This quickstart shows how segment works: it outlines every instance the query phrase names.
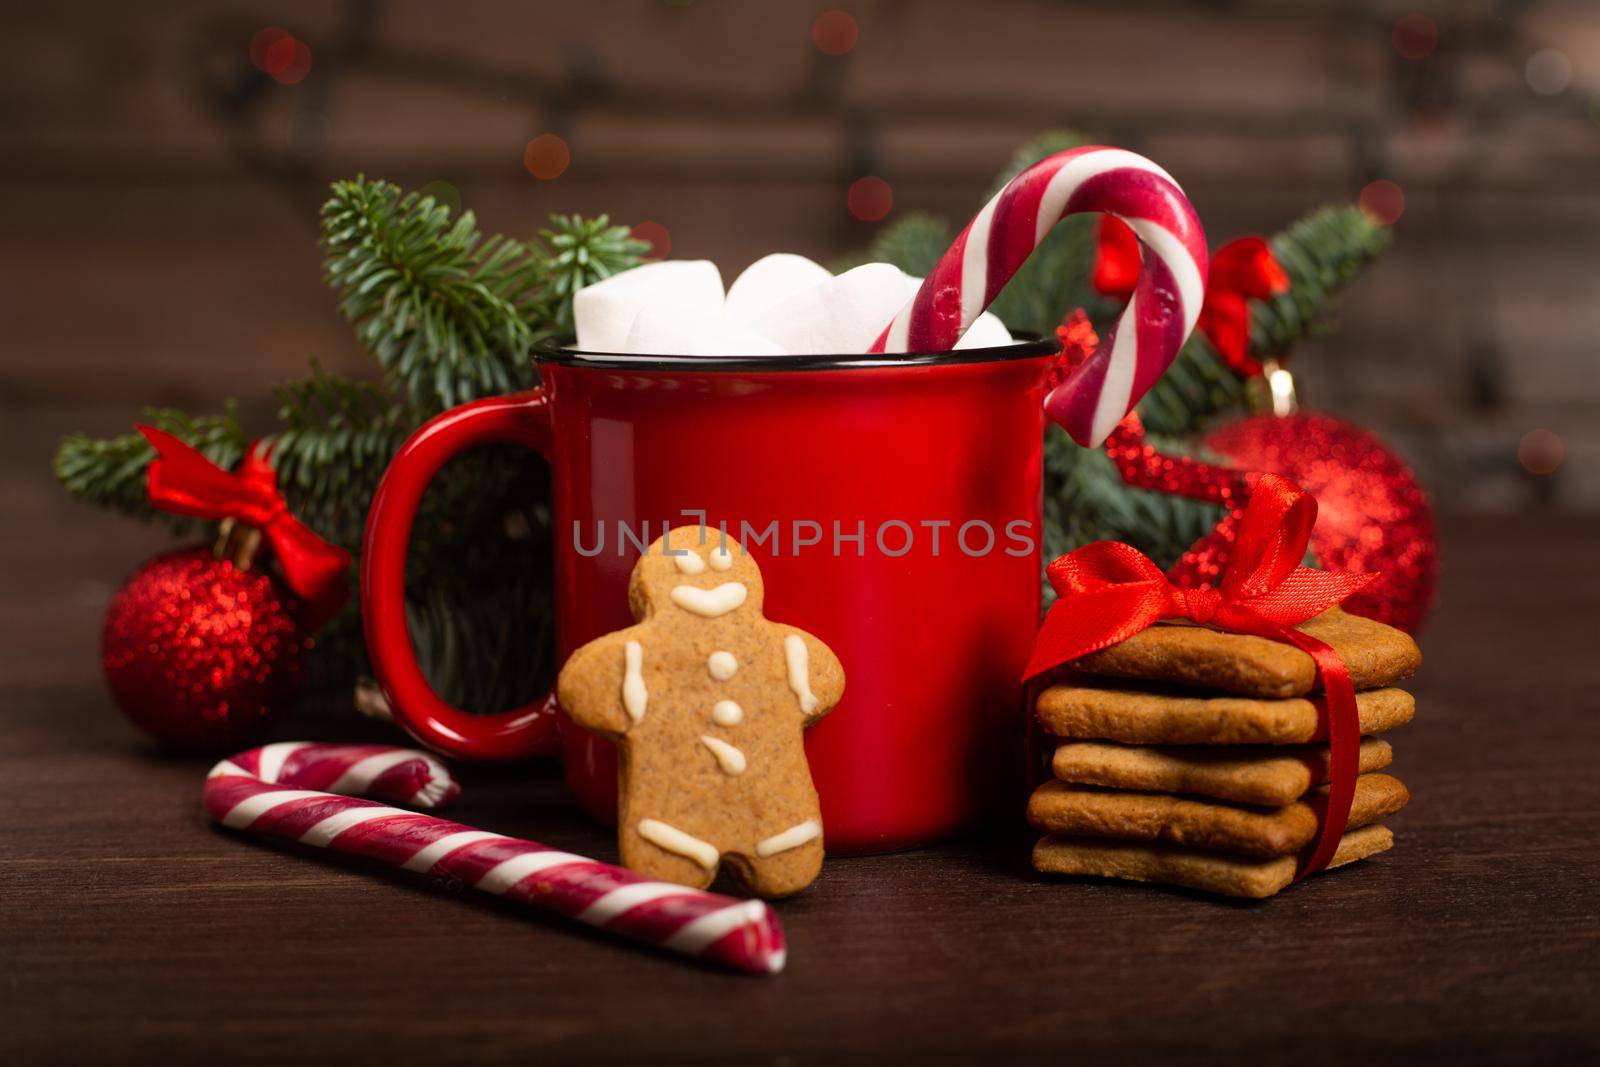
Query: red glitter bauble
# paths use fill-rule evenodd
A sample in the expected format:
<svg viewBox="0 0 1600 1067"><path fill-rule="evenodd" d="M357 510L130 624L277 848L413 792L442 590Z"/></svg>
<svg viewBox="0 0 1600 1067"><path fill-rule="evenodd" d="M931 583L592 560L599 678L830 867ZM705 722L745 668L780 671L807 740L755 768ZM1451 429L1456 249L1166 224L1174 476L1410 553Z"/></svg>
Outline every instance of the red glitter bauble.
<svg viewBox="0 0 1600 1067"><path fill-rule="evenodd" d="M1415 633L1433 606L1439 559L1432 506L1409 467L1370 431L1329 415L1301 413L1282 417L1261 415L1235 422L1205 436L1203 446L1243 471L1275 473L1291 478L1318 500L1318 515L1310 544L1322 567L1356 573L1378 573L1380 577L1342 603L1345 609Z"/></svg>
<svg viewBox="0 0 1600 1067"><path fill-rule="evenodd" d="M191 750L230 751L258 739L275 719L290 706L302 687L309 641L300 624L298 599L264 572L242 569L205 548L190 548L162 554L139 568L113 597L106 617L102 645L102 665L116 702L137 725L169 746Z"/></svg>

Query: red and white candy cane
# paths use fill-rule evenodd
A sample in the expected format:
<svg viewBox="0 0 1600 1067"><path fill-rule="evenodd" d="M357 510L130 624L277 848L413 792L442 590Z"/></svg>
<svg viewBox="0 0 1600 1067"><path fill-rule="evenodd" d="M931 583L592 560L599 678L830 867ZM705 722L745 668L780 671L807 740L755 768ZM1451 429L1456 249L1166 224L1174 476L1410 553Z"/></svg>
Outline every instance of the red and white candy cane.
<svg viewBox="0 0 1600 1067"><path fill-rule="evenodd" d="M1200 313L1208 270L1207 244L1200 222L1180 188L1164 170L1136 153L1096 145L1056 153L1021 172L976 215L926 277L918 292L889 324L870 350L876 352L948 351L995 298L1060 219L1081 212L1109 213L1129 224L1141 242L1145 262L1132 298L1093 356L1072 370L1046 399L1045 409L1081 446L1097 447L1167 369L1193 328Z"/></svg>
<svg viewBox="0 0 1600 1067"><path fill-rule="evenodd" d="M460 793L457 784L439 761L419 751L376 745L338 745L292 742L267 745L218 762L207 777L203 799L208 815L223 826L362 856L412 872L452 877L480 889L664 948L752 973L775 974L783 968L786 957L785 937L776 915L760 900L741 900L673 884L648 880L630 871L528 841L486 832L442 819L340 794L354 792L423 808L436 807Z"/></svg>

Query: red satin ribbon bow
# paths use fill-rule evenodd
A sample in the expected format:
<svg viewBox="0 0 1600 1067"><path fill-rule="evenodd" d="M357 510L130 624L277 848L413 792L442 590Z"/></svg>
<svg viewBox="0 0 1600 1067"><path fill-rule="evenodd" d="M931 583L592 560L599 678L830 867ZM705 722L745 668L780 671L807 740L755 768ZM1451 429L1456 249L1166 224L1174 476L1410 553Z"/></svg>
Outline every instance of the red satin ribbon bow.
<svg viewBox="0 0 1600 1067"><path fill-rule="evenodd" d="M146 424L137 427L159 455L148 467L148 496L154 506L169 512L212 520L231 519L261 530L279 562L285 581L301 599L312 605L318 618L332 613L347 595L346 573L352 558L347 550L329 543L297 520L276 488L276 472L262 455L258 444L251 446L237 472L225 471L179 438Z"/></svg>
<svg viewBox="0 0 1600 1067"><path fill-rule="evenodd" d="M1293 627L1348 597L1377 576L1332 573L1300 566L1316 519L1316 500L1288 479L1268 474L1259 480L1246 508L1218 589L1188 589L1173 584L1150 559L1128 544L1104 541L1086 545L1055 560L1046 570L1057 597L1036 640L1023 680L1030 681L1047 671L1124 640L1163 619L1187 619L1228 632L1249 634L1296 646L1312 656L1324 691L1330 752L1330 792L1317 837L1296 873L1298 879L1327 865L1346 827L1357 775L1360 728L1352 682L1343 661L1329 645Z"/></svg>

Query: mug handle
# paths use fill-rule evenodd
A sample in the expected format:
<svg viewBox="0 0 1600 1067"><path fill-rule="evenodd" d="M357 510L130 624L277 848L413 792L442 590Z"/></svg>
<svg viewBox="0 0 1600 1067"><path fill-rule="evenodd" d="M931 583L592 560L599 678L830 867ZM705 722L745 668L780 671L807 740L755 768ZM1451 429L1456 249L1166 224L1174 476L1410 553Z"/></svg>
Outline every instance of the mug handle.
<svg viewBox="0 0 1600 1067"><path fill-rule="evenodd" d="M431 480L448 460L467 448L490 443L521 444L548 458L552 436L548 393L538 388L524 393L475 401L438 415L416 431L400 449L383 476L369 512L364 539L361 582L362 613L369 658L397 722L417 740L449 756L480 760L510 760L552 754L558 749L554 692L528 705L491 715L469 714L442 700L421 671L407 625L404 582L406 559L417 508Z"/></svg>

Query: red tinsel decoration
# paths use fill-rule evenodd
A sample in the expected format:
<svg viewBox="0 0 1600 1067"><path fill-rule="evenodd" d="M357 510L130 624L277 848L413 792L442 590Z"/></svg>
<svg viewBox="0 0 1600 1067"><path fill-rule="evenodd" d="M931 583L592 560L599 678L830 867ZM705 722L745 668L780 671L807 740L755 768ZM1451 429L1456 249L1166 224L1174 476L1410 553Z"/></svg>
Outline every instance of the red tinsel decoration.
<svg viewBox="0 0 1600 1067"><path fill-rule="evenodd" d="M229 750L253 743L300 692L309 642L299 619L302 603L265 572L239 569L231 561L217 559L210 548L194 547L160 555L139 568L112 598L103 629L102 666L116 701L136 724L170 746L198 750Z"/></svg>
<svg viewBox="0 0 1600 1067"><path fill-rule="evenodd" d="M1223 571L1253 483L1259 475L1203 462L1187 456L1168 456L1146 442L1145 432L1137 414L1130 414L1109 437L1104 447L1124 482L1130 486L1204 501L1225 507L1226 514L1212 532L1191 546L1167 572L1172 582L1188 587L1213 587Z"/></svg>
<svg viewBox="0 0 1600 1067"><path fill-rule="evenodd" d="M1063 354L1066 369L1075 368L1089 358L1099 345L1098 335L1088 315L1081 307L1071 312L1056 329L1055 334Z"/></svg>

